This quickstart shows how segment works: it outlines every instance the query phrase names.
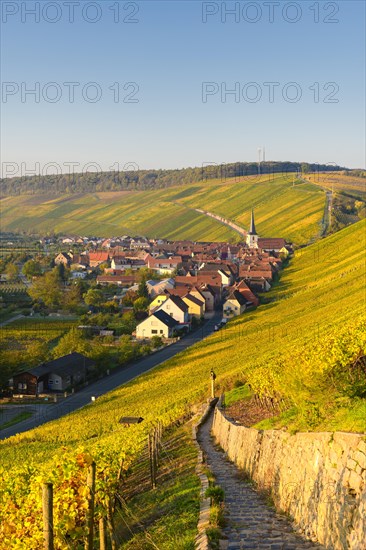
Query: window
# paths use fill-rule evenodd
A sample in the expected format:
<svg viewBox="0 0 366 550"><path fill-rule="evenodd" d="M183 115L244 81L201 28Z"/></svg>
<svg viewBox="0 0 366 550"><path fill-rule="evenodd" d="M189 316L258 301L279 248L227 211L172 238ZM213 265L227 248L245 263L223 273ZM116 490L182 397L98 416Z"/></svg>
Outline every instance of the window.
<svg viewBox="0 0 366 550"><path fill-rule="evenodd" d="M163 334L164 331L162 330L160 330L160 334Z"/></svg>
<svg viewBox="0 0 366 550"><path fill-rule="evenodd" d="M152 334L156 334L159 332L155 329L152 329L151 333L152 331Z"/></svg>

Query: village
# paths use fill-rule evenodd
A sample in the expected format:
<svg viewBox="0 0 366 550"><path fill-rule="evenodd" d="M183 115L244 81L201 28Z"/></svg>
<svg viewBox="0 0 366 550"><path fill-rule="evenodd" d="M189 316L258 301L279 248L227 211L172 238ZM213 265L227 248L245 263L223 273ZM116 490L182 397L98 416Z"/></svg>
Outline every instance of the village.
<svg viewBox="0 0 366 550"><path fill-rule="evenodd" d="M67 236L60 237L56 244L69 250L56 253L50 261L53 268L34 270L35 259L28 260L25 265L32 263L32 269L19 268L18 278L27 276L28 291L33 300L29 316L35 319L41 314L56 319L69 310L77 314L77 330L84 340L95 343L99 342L101 347L123 347L126 362L171 344L204 324L213 317L218 318L213 330L219 330L231 319L259 306L262 295L269 291L292 252L292 246L282 238L262 238L257 234L253 210L249 230L245 236L245 241L239 243L175 241L126 236L115 238L95 239ZM93 361L93 354L80 353L86 346L81 346L77 336L68 354L53 358L48 356L39 364L14 373L9 382L14 394L37 394L73 389L93 378L95 371L105 373L113 367L112 357L105 354ZM61 300L52 302L50 295L54 290L46 286L47 276L56 287L60 283ZM120 354L115 365L121 366ZM76 295L75 304L69 297ZM43 240L42 244L51 245Z"/></svg>

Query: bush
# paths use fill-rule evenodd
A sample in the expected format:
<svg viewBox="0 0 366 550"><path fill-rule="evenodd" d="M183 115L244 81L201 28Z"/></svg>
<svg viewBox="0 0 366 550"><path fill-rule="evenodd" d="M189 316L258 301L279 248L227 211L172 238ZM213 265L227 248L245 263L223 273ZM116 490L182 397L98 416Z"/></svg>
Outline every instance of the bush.
<svg viewBox="0 0 366 550"><path fill-rule="evenodd" d="M151 339L151 345L153 349L156 349L162 346L163 345L163 341L162 341L161 337L157 336L153 336Z"/></svg>
<svg viewBox="0 0 366 550"><path fill-rule="evenodd" d="M214 504L218 504L224 500L224 491L221 487L217 486L211 486L209 487L208 487L205 493L205 497L207 498L211 498L211 499Z"/></svg>

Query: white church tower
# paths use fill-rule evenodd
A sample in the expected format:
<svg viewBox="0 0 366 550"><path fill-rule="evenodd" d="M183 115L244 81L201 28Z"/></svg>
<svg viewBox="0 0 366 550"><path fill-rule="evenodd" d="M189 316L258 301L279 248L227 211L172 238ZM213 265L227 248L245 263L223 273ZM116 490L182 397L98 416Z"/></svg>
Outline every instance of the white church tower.
<svg viewBox="0 0 366 550"><path fill-rule="evenodd" d="M250 228L248 233L247 234L246 241L247 245L251 248L258 248L258 235L256 231L254 217L254 213L253 208L251 214Z"/></svg>

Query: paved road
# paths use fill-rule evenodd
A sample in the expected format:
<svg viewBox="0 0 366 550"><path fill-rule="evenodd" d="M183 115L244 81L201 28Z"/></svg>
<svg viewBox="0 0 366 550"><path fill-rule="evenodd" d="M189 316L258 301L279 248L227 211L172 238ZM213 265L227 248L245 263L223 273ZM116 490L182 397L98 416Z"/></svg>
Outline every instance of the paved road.
<svg viewBox="0 0 366 550"><path fill-rule="evenodd" d="M239 479L237 467L226 459L223 452L216 449L210 436L213 414L212 412L209 418L199 431L198 440L207 458L207 462L216 478L216 482L225 490L225 514L226 524L222 531L222 541L220 548L230 550L253 549L284 550L296 550L323 549L324 547L306 540L296 533L287 518L276 513L272 507L268 506L261 496L253 490L251 484Z"/></svg>
<svg viewBox="0 0 366 550"><path fill-rule="evenodd" d="M182 351L205 338L214 331L214 327L222 317L222 312L217 313L200 328L176 343L136 362L135 363L91 384L73 395L71 395L57 404L39 405L31 405L35 409L35 414L30 418L10 427L0 430L0 439L5 439L16 434L32 429L44 423L61 417L90 403L92 396L100 396L130 381L140 375L152 369Z"/></svg>
<svg viewBox="0 0 366 550"><path fill-rule="evenodd" d="M24 318L25 317L21 314L19 314L7 320L0 323L0 327L3 327L17 320Z"/></svg>

